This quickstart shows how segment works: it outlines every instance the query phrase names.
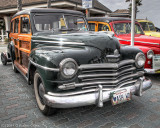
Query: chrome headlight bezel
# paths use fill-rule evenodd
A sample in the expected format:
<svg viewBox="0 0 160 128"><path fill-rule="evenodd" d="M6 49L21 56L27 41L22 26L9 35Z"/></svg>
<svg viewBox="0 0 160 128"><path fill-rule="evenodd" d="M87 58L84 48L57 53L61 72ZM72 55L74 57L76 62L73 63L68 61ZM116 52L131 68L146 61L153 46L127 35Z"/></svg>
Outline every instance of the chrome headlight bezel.
<svg viewBox="0 0 160 128"><path fill-rule="evenodd" d="M135 58L135 64L137 68L142 68L145 64L146 58L144 54L140 52L140 53L137 54ZM144 62L143 65L139 65L138 61L141 61L138 59L143 59Z"/></svg>
<svg viewBox="0 0 160 128"><path fill-rule="evenodd" d="M70 58L65 58L67 59L63 59L60 63L59 65L60 69L60 73L62 77L67 79L72 78L77 74L78 70L78 65L76 61L74 59ZM67 64L69 64L70 62L70 65L73 64L72 66L74 67L74 71L75 70L73 74L69 75L65 74L64 70ZM73 66L73 65L74 65L75 66Z"/></svg>
<svg viewBox="0 0 160 128"><path fill-rule="evenodd" d="M147 53L147 57L148 59L152 59L154 55L154 52L151 50L150 49ZM151 56L151 54L152 54L152 55Z"/></svg>

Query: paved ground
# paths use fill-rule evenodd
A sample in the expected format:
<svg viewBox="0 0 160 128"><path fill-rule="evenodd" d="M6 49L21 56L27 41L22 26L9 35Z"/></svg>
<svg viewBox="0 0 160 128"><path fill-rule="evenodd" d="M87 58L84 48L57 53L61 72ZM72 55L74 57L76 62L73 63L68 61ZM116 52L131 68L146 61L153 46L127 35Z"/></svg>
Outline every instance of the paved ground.
<svg viewBox="0 0 160 128"><path fill-rule="evenodd" d="M96 127L103 128L160 128L160 85L159 80L160 82L160 76L149 76L153 81L153 87L148 91L141 97L133 96L133 100L113 107L110 102L105 103L103 108L99 108L95 106L89 106L77 108L67 109L60 109L55 115L48 117L42 115L37 107L33 90L33 87L28 85L22 75L16 74L12 71L11 65L3 66L0 63L0 128L13 127L18 128L16 127L23 128L23 127L30 128L34 127L41 128L76 128L80 128L84 127L89 128L98 128Z"/></svg>
<svg viewBox="0 0 160 128"><path fill-rule="evenodd" d="M6 44L2 42L0 42L0 54L2 52L6 52L7 50L7 44ZM1 63L1 62L0 61L0 63Z"/></svg>

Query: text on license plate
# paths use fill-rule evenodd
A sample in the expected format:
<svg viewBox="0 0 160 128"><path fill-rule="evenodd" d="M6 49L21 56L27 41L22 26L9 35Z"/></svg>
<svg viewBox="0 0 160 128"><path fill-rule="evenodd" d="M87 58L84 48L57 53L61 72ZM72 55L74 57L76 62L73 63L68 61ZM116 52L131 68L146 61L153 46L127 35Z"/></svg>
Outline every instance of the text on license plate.
<svg viewBox="0 0 160 128"><path fill-rule="evenodd" d="M114 92L113 96L111 98L112 105L120 104L121 103L131 100L131 96L130 89L122 89L124 90L120 90L116 92Z"/></svg>

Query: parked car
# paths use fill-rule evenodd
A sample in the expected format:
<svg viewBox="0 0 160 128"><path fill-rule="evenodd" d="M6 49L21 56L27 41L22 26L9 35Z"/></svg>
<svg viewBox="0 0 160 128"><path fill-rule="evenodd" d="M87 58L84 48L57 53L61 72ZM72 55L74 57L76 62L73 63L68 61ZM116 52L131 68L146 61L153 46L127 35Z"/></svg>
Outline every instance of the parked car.
<svg viewBox="0 0 160 128"><path fill-rule="evenodd" d="M142 50L144 53L146 57L145 68L145 72L151 74L160 73L160 38L156 37L153 37L145 35L144 34L143 30L138 22L136 22L135 27L135 43L134 41L135 46ZM115 37L117 37L119 41L122 45L130 45L131 41L131 20L128 18L109 17L90 17L92 18L88 18L88 20L90 31L113 31L115 35Z"/></svg>
<svg viewBox="0 0 160 128"><path fill-rule="evenodd" d="M156 28L156 32L160 32L160 28L156 27L154 28Z"/></svg>
<svg viewBox="0 0 160 128"><path fill-rule="evenodd" d="M120 47L119 41L113 36L103 33L88 32L88 25L84 15L80 12L76 11L53 9L31 9L19 12L13 16L11 22L10 41L8 48L7 56L12 59L13 70L16 72L20 72L26 79L29 84L33 84L37 103L39 108L43 114L47 115L52 114L56 111L56 108L65 108L76 107L95 104L102 108L104 102L111 100L114 105L130 100L132 95L141 96L143 91L147 90L152 86L150 80L144 77L144 70L145 56L140 49L128 46L124 47ZM83 24L78 24L79 21L83 21ZM2 53L2 58L6 56Z"/></svg>
<svg viewBox="0 0 160 128"><path fill-rule="evenodd" d="M146 35L151 36L160 37L160 32L157 32L155 25L150 21L146 20L139 20L141 19L137 20L141 25L145 34Z"/></svg>

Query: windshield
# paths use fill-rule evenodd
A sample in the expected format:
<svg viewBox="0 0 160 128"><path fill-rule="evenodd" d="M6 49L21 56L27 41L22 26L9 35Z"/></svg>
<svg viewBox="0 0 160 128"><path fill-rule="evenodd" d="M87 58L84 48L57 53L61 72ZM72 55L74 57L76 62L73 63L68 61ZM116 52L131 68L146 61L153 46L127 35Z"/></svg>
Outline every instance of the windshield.
<svg viewBox="0 0 160 128"><path fill-rule="evenodd" d="M70 15L58 14L43 14L39 15L36 15L34 16L34 20L36 31L40 32L47 31L73 31L71 30L76 31L87 31L87 28L86 23L83 17ZM80 25L79 23L80 21Z"/></svg>
<svg viewBox="0 0 160 128"><path fill-rule="evenodd" d="M149 28L147 22L140 22L141 25L144 31L149 31Z"/></svg>
<svg viewBox="0 0 160 128"><path fill-rule="evenodd" d="M149 22L148 25L150 29L150 31L156 31L153 23Z"/></svg>
<svg viewBox="0 0 160 128"><path fill-rule="evenodd" d="M114 29L115 33L119 35L120 34L130 34L131 32L131 23L116 23L112 26L114 26ZM144 34L142 29L141 28L138 24L135 24L135 34Z"/></svg>

